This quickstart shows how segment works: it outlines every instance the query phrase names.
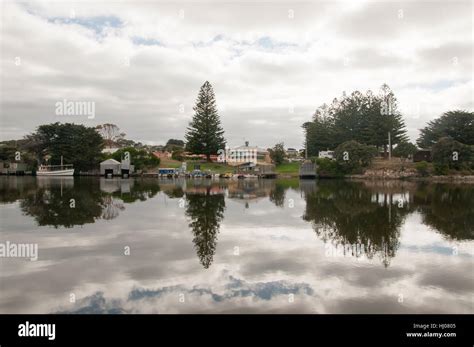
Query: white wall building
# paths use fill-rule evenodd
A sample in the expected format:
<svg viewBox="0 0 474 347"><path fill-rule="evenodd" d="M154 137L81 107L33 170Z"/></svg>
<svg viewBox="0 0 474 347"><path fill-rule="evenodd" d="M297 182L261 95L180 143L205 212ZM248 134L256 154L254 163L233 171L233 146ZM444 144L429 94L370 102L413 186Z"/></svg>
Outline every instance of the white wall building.
<svg viewBox="0 0 474 347"><path fill-rule="evenodd" d="M318 156L319 158L323 158L334 159L335 155L335 152L333 151L329 151L330 150L326 151L319 151Z"/></svg>

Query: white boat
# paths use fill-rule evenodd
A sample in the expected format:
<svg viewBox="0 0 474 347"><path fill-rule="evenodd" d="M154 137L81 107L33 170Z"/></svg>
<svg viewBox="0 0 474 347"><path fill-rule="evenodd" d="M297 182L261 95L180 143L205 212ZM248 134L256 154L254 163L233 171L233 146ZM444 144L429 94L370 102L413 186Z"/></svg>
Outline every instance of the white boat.
<svg viewBox="0 0 474 347"><path fill-rule="evenodd" d="M63 165L63 159L61 155L61 165L40 165L36 173L37 176L73 176L74 172L73 165L71 164L67 165Z"/></svg>

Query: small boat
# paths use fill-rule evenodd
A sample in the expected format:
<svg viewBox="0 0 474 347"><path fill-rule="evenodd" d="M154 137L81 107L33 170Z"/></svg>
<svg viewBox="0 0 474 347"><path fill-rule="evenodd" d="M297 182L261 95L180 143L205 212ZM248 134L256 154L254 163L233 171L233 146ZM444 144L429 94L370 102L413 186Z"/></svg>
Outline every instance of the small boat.
<svg viewBox="0 0 474 347"><path fill-rule="evenodd" d="M67 165L63 165L63 158L61 155L61 165L40 165L36 173L37 176L73 176L74 172L74 169L72 164Z"/></svg>
<svg viewBox="0 0 474 347"><path fill-rule="evenodd" d="M240 179L251 179L258 178L258 176L254 174L238 174L237 178Z"/></svg>

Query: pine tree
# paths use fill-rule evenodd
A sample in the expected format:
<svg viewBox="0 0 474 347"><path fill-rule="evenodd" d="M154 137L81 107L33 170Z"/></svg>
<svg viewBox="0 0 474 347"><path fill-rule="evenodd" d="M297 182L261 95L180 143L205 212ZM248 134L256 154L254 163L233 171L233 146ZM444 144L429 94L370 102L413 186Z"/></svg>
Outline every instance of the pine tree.
<svg viewBox="0 0 474 347"><path fill-rule="evenodd" d="M186 142L186 150L196 154L205 154L209 162L210 160L210 155L217 153L219 149L224 149L225 145L224 132L223 128L221 127L220 118L218 114L214 92L210 83L207 80L202 86L199 92L195 107L193 109L195 112L193 119L190 123L185 136Z"/></svg>

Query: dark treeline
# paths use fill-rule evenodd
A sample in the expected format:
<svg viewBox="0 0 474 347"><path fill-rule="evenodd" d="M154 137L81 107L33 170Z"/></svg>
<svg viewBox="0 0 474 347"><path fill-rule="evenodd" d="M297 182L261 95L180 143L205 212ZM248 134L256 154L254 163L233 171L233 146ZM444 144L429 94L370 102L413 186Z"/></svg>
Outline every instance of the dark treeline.
<svg viewBox="0 0 474 347"><path fill-rule="evenodd" d="M355 90L349 95L344 94L339 99L335 98L330 105L324 104L317 109L313 116L313 120L302 125L306 132L307 147L309 156L317 156L319 151L335 148L346 141L355 141L359 143L373 146L377 148L387 150L389 131L392 138L392 144L397 144L408 141L404 120L398 109L398 103L394 94L387 85L383 85L377 95L369 90L365 94Z"/></svg>

